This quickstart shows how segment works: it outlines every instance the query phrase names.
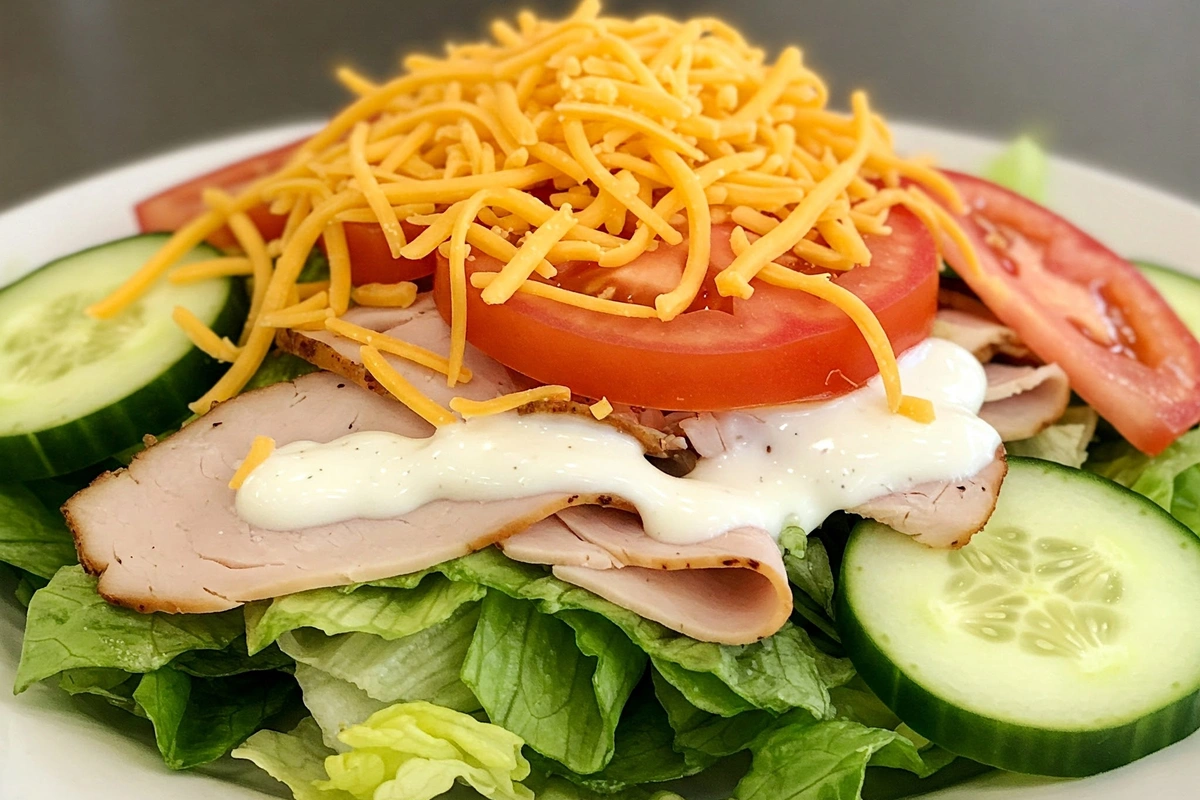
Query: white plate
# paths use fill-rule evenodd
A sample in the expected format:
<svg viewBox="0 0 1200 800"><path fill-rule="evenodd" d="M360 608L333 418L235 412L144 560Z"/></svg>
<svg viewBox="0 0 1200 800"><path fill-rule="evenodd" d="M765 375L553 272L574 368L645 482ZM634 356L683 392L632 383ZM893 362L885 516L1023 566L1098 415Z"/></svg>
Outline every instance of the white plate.
<svg viewBox="0 0 1200 800"><path fill-rule="evenodd" d="M18 698L0 688L0 800L89 797L110 799L170 797L180 800L208 800L264 797L254 786L277 793L281 785L253 777L238 765L221 762L207 773L171 773L160 762L151 741L143 732L121 724L121 713L73 700L49 686L36 686ZM55 257L136 231L132 208L138 200L185 179L302 136L313 128L314 122L273 128L190 147L107 172L52 192L0 214L0 286ZM1049 204L1120 252L1200 274L1200 207L1102 171L1062 160L1053 161ZM1052 782L1009 775L997 775L933 795L941 800L1115 800L1150 797L1160 800L1181 800L1200 796L1200 735L1116 772L1086 780ZM944 166L976 171L998 148L995 142L921 126L895 125L899 148L908 152L933 152ZM11 599L11 586L0 584L0 687L12 686L20 648L22 613ZM233 775L243 786L220 778Z"/></svg>

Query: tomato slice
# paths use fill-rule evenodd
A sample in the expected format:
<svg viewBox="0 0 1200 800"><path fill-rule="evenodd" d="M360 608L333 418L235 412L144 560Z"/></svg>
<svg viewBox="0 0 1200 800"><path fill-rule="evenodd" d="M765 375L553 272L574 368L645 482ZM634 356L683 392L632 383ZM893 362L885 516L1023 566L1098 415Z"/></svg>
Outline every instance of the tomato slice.
<svg viewBox="0 0 1200 800"><path fill-rule="evenodd" d="M303 140L260 154L177 185L139 203L135 209L141 232L175 231L206 210L202 197L204 189L215 187L233 194L260 178L279 170ZM421 260L393 259L381 228L374 223L347 223L345 227L353 284L358 285L369 283L389 283L416 279L432 274L436 259L432 255ZM248 215L266 240L280 237L287 218L271 213L265 205L248 209ZM236 241L231 231L224 227L209 237L210 244L225 249L236 247ZM403 226L408 239L415 237L422 229L404 222Z"/></svg>
<svg viewBox="0 0 1200 800"><path fill-rule="evenodd" d="M344 226L351 267L351 280L354 285L373 283L391 283L414 280L433 274L436 263L436 254L432 253L424 258L416 260L392 257L389 245L381 227L377 224L350 222ZM410 241L420 233L423 228L401 221L406 238Z"/></svg>
<svg viewBox="0 0 1200 800"><path fill-rule="evenodd" d="M1130 263L1048 209L985 180L948 171L970 210L958 220L973 243L981 264L982 274L972 275L957 246L947 239L942 245L947 260L1000 321L1013 328L1031 350L1045 361L1057 363L1067 372L1073 389L1137 448L1153 456L1200 420L1200 344L1152 285Z"/></svg>
<svg viewBox="0 0 1200 800"><path fill-rule="evenodd" d="M168 232L176 230L207 210L202 198L203 191L208 188L220 188L232 194L244 188L254 181L280 169L301 142L297 141L221 168L170 188L139 203L135 208L140 230L144 232ZM282 232L285 221L283 217L271 214L265 205L248 210L248 214L266 239L277 238ZM209 242L215 246L225 249L237 246L232 232L224 228L209 237Z"/></svg>
<svg viewBox="0 0 1200 800"><path fill-rule="evenodd" d="M751 299L717 298L670 321L621 318L519 293L502 305L486 305L477 289L468 287L467 337L471 343L510 368L545 383L562 383L584 396L655 409L718 410L832 397L853 389L877 373L877 366L861 333L841 310L810 295L757 282ZM863 299L881 321L897 353L923 340L930 332L935 311L938 280L936 252L931 235L909 212L897 209L888 221L894 232L888 237L865 237L873 255L872 265L837 275L834 280ZM686 259L686 245L659 248L623 270L633 277L611 279L618 294L646 303L660 284L673 287ZM714 231L710 277L732 261L727 228ZM434 281L435 298L442 315L449 320L450 302L446 262L440 258ZM578 264L559 267L567 279L598 280L596 265ZM499 270L498 261L477 253L467 264L468 272Z"/></svg>

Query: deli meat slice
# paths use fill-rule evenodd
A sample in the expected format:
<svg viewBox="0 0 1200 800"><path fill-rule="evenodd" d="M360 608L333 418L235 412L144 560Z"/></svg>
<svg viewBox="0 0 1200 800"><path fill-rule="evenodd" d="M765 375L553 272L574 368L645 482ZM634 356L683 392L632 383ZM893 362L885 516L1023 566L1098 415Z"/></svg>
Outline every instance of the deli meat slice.
<svg viewBox="0 0 1200 800"><path fill-rule="evenodd" d="M958 548L967 544L972 536L984 527L994 510L1007 468L1003 447L997 450L994 460L975 475L961 480L930 482L905 491L881 496L851 509L852 513L879 521L931 547Z"/></svg>
<svg viewBox="0 0 1200 800"><path fill-rule="evenodd" d="M444 406L454 397L463 397L473 400L487 400L515 390L515 385L505 366L468 344L463 364L474 373L470 381L449 388L444 375L397 356L385 354L385 359L422 393ZM382 333L445 357L450 352L450 330L437 311L431 294L422 295L406 309L354 308L341 318L345 321ZM347 378L356 384L386 397L391 396L362 366L359 343L329 331L299 331L282 329L276 334L279 347L318 366Z"/></svg>
<svg viewBox="0 0 1200 800"><path fill-rule="evenodd" d="M984 364L988 380L985 402L978 416L995 428L1003 441L1013 441L1032 437L1060 419L1065 411L1070 399L1069 377L1057 364L1048 364L1037 367L996 363Z"/></svg>
<svg viewBox="0 0 1200 800"><path fill-rule="evenodd" d="M700 543L679 546L661 542L646 535L637 516L620 510L591 507L576 507L565 510L500 543L505 554L518 561L551 565L555 576L693 638L727 644L747 644L775 633L787 620L794 606L779 547L765 530L737 529Z"/></svg>
<svg viewBox="0 0 1200 800"><path fill-rule="evenodd" d="M309 589L379 579L423 569L490 545L575 502L588 502L595 498L548 495L494 502L432 502L396 520L358 520L295 531L272 531L253 528L238 517L228 483L256 434L270 436L280 445L299 440L329 441L353 431L376 430L417 437L431 435L433 428L398 403L372 394L330 373L313 374L237 397L139 455L127 469L103 475L63 506L84 568L99 576L99 593L109 601L141 611L196 613L222 611L243 603Z"/></svg>

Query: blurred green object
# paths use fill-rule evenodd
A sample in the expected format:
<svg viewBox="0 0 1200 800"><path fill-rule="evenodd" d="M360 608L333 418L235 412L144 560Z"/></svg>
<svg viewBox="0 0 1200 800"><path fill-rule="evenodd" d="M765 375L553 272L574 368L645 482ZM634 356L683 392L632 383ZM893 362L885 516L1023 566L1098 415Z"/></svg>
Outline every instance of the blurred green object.
<svg viewBox="0 0 1200 800"><path fill-rule="evenodd" d="M983 171L983 177L988 179L1039 203L1045 202L1048 167L1048 158L1044 149L1029 136L1021 136L1010 145L1005 151L991 161Z"/></svg>

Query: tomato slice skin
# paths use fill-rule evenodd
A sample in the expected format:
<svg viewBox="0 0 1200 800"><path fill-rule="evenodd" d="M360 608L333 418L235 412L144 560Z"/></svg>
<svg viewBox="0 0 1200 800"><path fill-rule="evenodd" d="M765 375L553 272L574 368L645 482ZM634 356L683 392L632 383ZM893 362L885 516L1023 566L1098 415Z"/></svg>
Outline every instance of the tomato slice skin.
<svg viewBox="0 0 1200 800"><path fill-rule="evenodd" d="M170 232L178 229L208 209L201 198L206 188L219 188L230 193L236 193L254 181L281 168L302 142L298 141L218 169L172 187L144 200L134 208L141 232ZM248 215L266 239L277 238L283 231L285 218L271 213L264 205L249 210ZM208 242L225 250L237 245L229 228L223 228L209 237Z"/></svg>
<svg viewBox="0 0 1200 800"><path fill-rule="evenodd" d="M480 298L480 291L468 286L467 335L471 343L508 367L543 382L564 384L580 395L636 406L668 410L722 410L832 397L852 390L877 373L877 366L862 335L850 319L835 306L808 295L754 281L755 293L749 300L721 298L728 311L705 309L688 312L667 324L654 319L621 318L519 293L502 305L486 305ZM936 251L930 233L904 209L896 209L889 221L894 233L886 237L866 237L873 254L872 265L837 275L834 281L860 296L876 314L898 353L928 337L936 309L938 279ZM448 264L441 258L434 279L435 300L444 318L450 319ZM727 229L715 229L710 275L732 261ZM687 246L664 247L642 258L672 259L681 269ZM481 254L467 263L468 272L498 270L501 264Z"/></svg>
<svg viewBox="0 0 1200 800"><path fill-rule="evenodd" d="M947 261L1000 320L1013 329L1040 359L1058 364L1067 372L1072 388L1139 450L1154 456L1200 420L1200 344L1154 288L1132 264L1048 209L986 180L947 171L970 210L957 219L975 247L983 271L972 275L959 248L946 236L941 246Z"/></svg>
<svg viewBox="0 0 1200 800"><path fill-rule="evenodd" d="M135 208L140 230L144 232L175 231L208 209L201 198L205 189L215 187L234 194L254 181L283 167L294 151L302 144L301 140L221 168L172 187L139 203ZM345 225L353 284L388 283L417 279L432 274L436 261L433 255L419 260L393 259L381 228L377 224L352 222ZM264 204L247 210L247 214L266 240L278 238L284 230L286 216L272 214ZM207 238L211 244L223 249L236 248L236 240L229 228L223 228ZM406 237L410 240L421 232L419 227L403 222Z"/></svg>

